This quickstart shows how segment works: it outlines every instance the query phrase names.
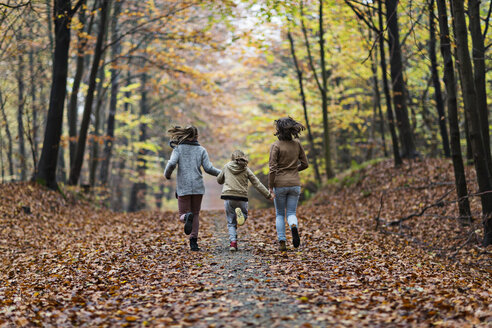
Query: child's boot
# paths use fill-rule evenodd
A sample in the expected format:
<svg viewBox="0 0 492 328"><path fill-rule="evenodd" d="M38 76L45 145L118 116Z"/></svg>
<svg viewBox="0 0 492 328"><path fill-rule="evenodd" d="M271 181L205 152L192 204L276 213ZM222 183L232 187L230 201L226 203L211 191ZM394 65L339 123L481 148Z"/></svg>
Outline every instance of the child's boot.
<svg viewBox="0 0 492 328"><path fill-rule="evenodd" d="M241 226L245 223L245 218L243 213L241 209L240 208L236 208L235 210L236 214L237 223L240 227Z"/></svg>
<svg viewBox="0 0 492 328"><path fill-rule="evenodd" d="M230 246L229 250L232 251L237 251L238 249L237 245L237 241L232 241L230 242Z"/></svg>
<svg viewBox="0 0 492 328"><path fill-rule="evenodd" d="M185 234L188 235L192 232L193 219L194 217L193 213L190 212L185 214L184 219L185 222L184 229Z"/></svg>
<svg viewBox="0 0 492 328"><path fill-rule="evenodd" d="M197 242L197 238L190 238L190 249L193 251L198 251L201 249L198 246Z"/></svg>
<svg viewBox="0 0 492 328"><path fill-rule="evenodd" d="M283 240L280 240L279 243L279 251L287 251L286 244L287 243Z"/></svg>
<svg viewBox="0 0 492 328"><path fill-rule="evenodd" d="M300 239L298 230L296 225L294 223L291 227L292 236L293 240L293 246L296 248L298 248L300 244Z"/></svg>

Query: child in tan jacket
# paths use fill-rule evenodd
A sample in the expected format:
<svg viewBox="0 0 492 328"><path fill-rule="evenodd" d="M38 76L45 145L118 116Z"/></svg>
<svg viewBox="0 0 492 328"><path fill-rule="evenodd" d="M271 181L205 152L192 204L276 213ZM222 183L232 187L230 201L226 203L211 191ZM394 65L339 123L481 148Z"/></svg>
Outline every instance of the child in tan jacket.
<svg viewBox="0 0 492 328"><path fill-rule="evenodd" d="M256 189L264 196L268 199L273 200L275 196L265 187L248 167L248 161L244 153L239 150L232 152L231 161L226 164L217 178L218 183L224 185L222 191L221 197L225 202L225 209L228 225L230 244L230 251L237 251L237 225L243 225L247 218L248 210L248 182L251 182Z"/></svg>

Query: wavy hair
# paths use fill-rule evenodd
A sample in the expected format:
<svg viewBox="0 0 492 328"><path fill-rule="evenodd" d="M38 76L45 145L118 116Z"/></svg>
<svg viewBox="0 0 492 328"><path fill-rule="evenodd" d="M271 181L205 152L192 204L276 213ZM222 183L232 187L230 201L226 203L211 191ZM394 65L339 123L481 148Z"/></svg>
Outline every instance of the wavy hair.
<svg viewBox="0 0 492 328"><path fill-rule="evenodd" d="M306 129L301 123L288 116L288 117L278 119L274 121L274 125L276 129L276 133L274 135L278 137L279 140L284 140L288 141L294 138L299 138L300 133Z"/></svg>
<svg viewBox="0 0 492 328"><path fill-rule="evenodd" d="M180 144L185 140L196 141L198 137L198 131L196 127L191 125L190 126L182 127L178 126L174 126L167 131L170 135L171 142L179 145Z"/></svg>

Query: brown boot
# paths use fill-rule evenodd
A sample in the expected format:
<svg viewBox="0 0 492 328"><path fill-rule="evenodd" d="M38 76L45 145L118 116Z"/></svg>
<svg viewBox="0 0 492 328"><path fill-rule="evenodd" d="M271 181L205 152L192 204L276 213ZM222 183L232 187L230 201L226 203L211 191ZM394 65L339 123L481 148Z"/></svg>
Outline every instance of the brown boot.
<svg viewBox="0 0 492 328"><path fill-rule="evenodd" d="M279 242L279 251L287 251L286 242L287 241L282 241L284 240L280 241Z"/></svg>

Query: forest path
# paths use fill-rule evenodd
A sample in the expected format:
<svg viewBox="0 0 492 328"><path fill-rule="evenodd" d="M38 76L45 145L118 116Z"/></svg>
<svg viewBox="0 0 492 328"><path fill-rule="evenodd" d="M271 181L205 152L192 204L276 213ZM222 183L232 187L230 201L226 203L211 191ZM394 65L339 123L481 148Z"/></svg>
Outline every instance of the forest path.
<svg viewBox="0 0 492 328"><path fill-rule="evenodd" d="M213 238L205 251L211 255L203 265L211 269L203 272L197 279L198 282L202 281L204 286L208 286L208 293L216 296L206 302L213 302L212 307L217 308L212 312L219 311L214 315L195 321L196 326L209 325L220 327L243 326L241 325L268 327L297 327L307 323L309 315L309 306L300 302L293 296L283 292L283 282L272 275L269 265L266 260L254 252L255 248L264 246L263 242L256 245L245 229L248 223L238 228L239 248L238 252L230 252L226 220L222 213L211 213L210 227L213 231ZM200 318L192 316L187 319L193 321Z"/></svg>

